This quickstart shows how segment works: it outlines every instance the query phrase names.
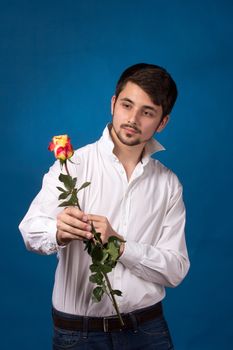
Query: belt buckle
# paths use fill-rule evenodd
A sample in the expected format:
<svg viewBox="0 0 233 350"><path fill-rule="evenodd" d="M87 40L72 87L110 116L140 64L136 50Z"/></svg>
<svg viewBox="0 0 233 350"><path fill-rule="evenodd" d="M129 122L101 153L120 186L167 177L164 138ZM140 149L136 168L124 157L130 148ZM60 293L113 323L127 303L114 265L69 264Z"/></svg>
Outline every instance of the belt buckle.
<svg viewBox="0 0 233 350"><path fill-rule="evenodd" d="M108 317L103 317L103 326L104 332L108 332Z"/></svg>

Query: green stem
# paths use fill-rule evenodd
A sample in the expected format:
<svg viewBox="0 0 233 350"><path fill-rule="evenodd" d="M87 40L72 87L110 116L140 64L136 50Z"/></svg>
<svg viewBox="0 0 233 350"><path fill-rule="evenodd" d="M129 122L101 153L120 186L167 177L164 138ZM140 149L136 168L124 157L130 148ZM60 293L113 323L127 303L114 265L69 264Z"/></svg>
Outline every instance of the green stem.
<svg viewBox="0 0 233 350"><path fill-rule="evenodd" d="M115 298L110 282L108 277L106 273L103 273L104 276L107 283L107 286L109 290L112 300L113 305L116 311L120 321L122 327L123 325L124 327L124 323L119 310L118 305Z"/></svg>
<svg viewBox="0 0 233 350"><path fill-rule="evenodd" d="M80 208L79 202L77 197L77 193L76 196L76 205L81 212L81 206Z"/></svg>
<svg viewBox="0 0 233 350"><path fill-rule="evenodd" d="M68 171L67 161L65 159L64 165L65 163L65 168L68 176L69 175L70 177L69 169Z"/></svg>
<svg viewBox="0 0 233 350"><path fill-rule="evenodd" d="M81 212L81 207L80 207L78 202L77 201L76 205Z"/></svg>
<svg viewBox="0 0 233 350"><path fill-rule="evenodd" d="M71 176L69 172L69 170L67 165L67 161L66 159L64 163L65 167L65 168L67 175ZM76 197L75 195L77 202L76 200L76 205L81 212L81 208L78 201L77 193L76 192ZM73 191L76 189L73 189L72 192L73 194Z"/></svg>

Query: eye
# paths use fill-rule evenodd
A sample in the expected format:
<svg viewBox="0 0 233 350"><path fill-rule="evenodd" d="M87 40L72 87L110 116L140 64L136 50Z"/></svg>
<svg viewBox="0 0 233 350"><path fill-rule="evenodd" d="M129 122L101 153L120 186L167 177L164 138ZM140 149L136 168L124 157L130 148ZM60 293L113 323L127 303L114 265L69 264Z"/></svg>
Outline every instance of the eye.
<svg viewBox="0 0 233 350"><path fill-rule="evenodd" d="M130 109L131 108L131 104L127 102L122 102L122 106L126 109Z"/></svg>
<svg viewBox="0 0 233 350"><path fill-rule="evenodd" d="M154 113L153 111L149 110L144 110L143 113L144 116L148 117L153 118L155 114Z"/></svg>

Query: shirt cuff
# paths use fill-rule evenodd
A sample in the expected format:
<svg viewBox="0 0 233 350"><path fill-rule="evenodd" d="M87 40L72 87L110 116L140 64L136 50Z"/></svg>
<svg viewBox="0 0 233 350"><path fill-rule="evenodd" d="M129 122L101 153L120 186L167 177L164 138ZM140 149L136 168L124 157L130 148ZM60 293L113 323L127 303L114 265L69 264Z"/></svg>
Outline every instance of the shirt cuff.
<svg viewBox="0 0 233 350"><path fill-rule="evenodd" d="M119 261L126 267L130 269L137 263L141 261L143 257L143 246L140 244L136 242L132 242L126 241L124 250L121 256L120 255Z"/></svg>
<svg viewBox="0 0 233 350"><path fill-rule="evenodd" d="M54 251L58 251L66 247L66 245L59 245L57 241L56 236L57 230L56 221L51 221L48 225L48 243L49 249L51 252Z"/></svg>

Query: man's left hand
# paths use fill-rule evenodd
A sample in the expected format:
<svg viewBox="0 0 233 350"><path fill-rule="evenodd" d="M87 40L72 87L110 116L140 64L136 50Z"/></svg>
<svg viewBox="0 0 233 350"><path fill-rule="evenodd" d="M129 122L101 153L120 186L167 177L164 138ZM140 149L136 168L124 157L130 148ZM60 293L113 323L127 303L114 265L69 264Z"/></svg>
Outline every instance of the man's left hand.
<svg viewBox="0 0 233 350"><path fill-rule="evenodd" d="M103 216L98 215L88 214L87 217L89 222L92 222L95 228L95 230L101 234L101 239L104 245L107 242L109 237L114 236L118 237L120 240L124 240L124 238L115 231L110 224L107 218ZM120 256L123 252L124 248L124 244L121 244L120 252Z"/></svg>

